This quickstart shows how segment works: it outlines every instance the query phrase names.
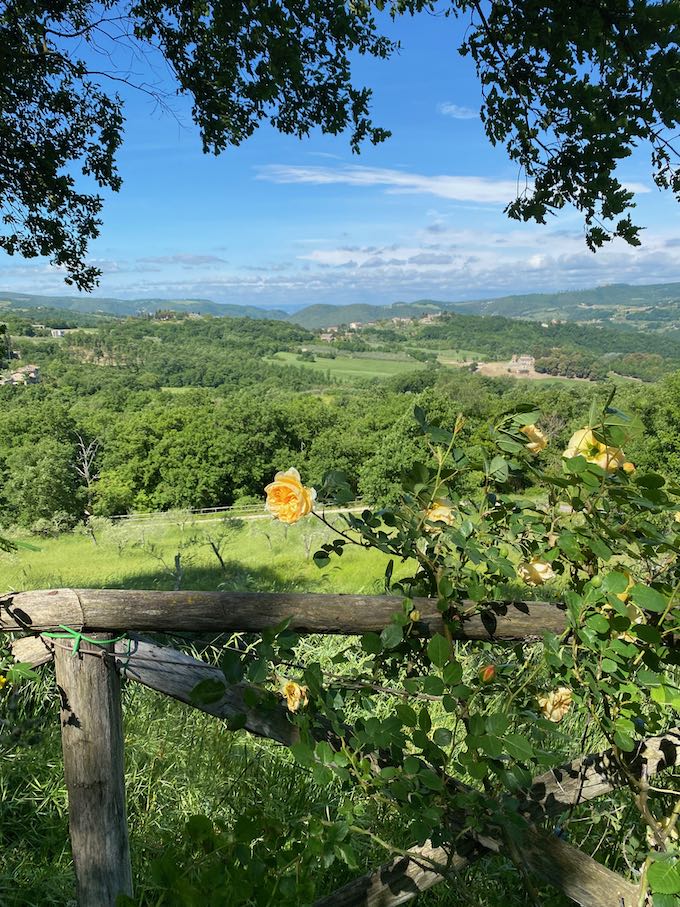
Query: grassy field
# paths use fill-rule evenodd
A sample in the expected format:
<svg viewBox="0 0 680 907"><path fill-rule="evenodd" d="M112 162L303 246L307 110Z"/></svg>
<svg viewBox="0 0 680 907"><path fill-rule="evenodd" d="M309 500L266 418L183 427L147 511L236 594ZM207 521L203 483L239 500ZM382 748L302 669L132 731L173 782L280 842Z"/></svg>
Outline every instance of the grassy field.
<svg viewBox="0 0 680 907"><path fill-rule="evenodd" d="M258 821L284 829L292 816L339 811L347 795L335 782L321 786L294 762L289 753L274 744L227 730L222 722L131 683L124 690L127 796L137 902L141 907L172 907L151 867L155 858L170 850L190 867L192 854L185 850L181 831L190 815L204 814L228 828L246 812L257 815ZM0 556L0 589L23 589L65 586L171 589L175 585L174 555L181 553L183 589L234 589L268 591L305 590L368 593L381 591L386 558L377 552L351 551L321 571L311 562L311 554L329 531L307 520L289 528L267 521L197 524L181 514L166 523L147 526L94 522L95 539L81 532L50 539L27 539L39 549ZM58 697L51 668L44 667L41 682L33 689L30 713L37 723L38 742L0 751L0 901L1 907L35 907L73 905L73 874L67 838L67 803L62 774L58 720ZM532 903L515 868L506 858L498 857L469 869L453 883L433 888L417 902L430 907L520 907ZM318 659L324 669L337 670L333 659L348 645L345 638L308 637L299 645L298 660ZM375 832L402 847L411 843L394 813L367 800L365 806ZM318 871L318 895L329 892L358 873L336 864ZM357 847L361 871L383 862L386 855L375 843L358 840ZM458 653L472 673L491 655L487 647ZM540 902L548 907L564 907L568 901L542 890ZM579 738L582 728L566 728L560 748ZM211 539L218 548L225 566L221 565L210 546ZM583 827L574 825L573 842Z"/></svg>
<svg viewBox="0 0 680 907"><path fill-rule="evenodd" d="M95 539L81 531L50 538L24 537L36 550L18 549L14 554L0 554L0 589L17 591L55 587L173 589L175 581L174 556L179 553L184 575L181 588L210 590L220 587L264 591L286 591L290 590L368 593L382 591L381 580L388 558L378 552L350 548L340 560L321 570L313 564L312 555L319 545L330 538L330 531L320 523L307 521L288 527L270 520L223 520L178 514L166 522L93 521ZM225 568L221 565L211 546L211 540L218 546Z"/></svg>
<svg viewBox="0 0 680 907"><path fill-rule="evenodd" d="M388 359L368 356L356 357L338 354L335 359L318 358L314 361L299 360L296 353L280 352L267 361L273 363L294 365L309 368L341 381L350 381L360 378L366 379L391 377L395 375L422 369L426 364L406 357L399 359Z"/></svg>

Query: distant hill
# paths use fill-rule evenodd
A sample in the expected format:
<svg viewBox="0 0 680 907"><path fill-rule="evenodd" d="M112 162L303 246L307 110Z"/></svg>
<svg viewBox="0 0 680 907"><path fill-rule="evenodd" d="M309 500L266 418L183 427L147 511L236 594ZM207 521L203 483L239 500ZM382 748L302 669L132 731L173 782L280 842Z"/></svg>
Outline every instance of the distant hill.
<svg viewBox="0 0 680 907"><path fill-rule="evenodd" d="M655 325L660 328L671 321L678 321L675 327L680 326L680 282L637 286L623 284L614 284L591 289L553 293L529 294L442 304L445 308L462 313L494 315L543 321L560 320L609 322L629 325L636 328Z"/></svg>
<svg viewBox="0 0 680 907"><path fill-rule="evenodd" d="M124 317L149 314L161 309L182 312L194 312L221 317L248 317L258 319L284 320L289 316L284 310L276 309L270 310L252 306L221 304L201 299L138 299L128 300L88 296L46 296L29 294L9 293L0 291L0 313L4 310L18 311L41 308L57 309L80 313L92 313Z"/></svg>
<svg viewBox="0 0 680 907"><path fill-rule="evenodd" d="M510 318L548 322L559 320L605 324L635 330L664 330L680 328L680 282L637 286L618 284L577 291L516 295L459 302L452 302L424 299L413 302L396 302L390 305L375 305L360 303L338 306L323 304L307 306L291 314L282 309L268 309L247 305L222 304L202 299L141 299L127 300L86 296L44 296L0 292L0 316L3 310L15 312L44 309L122 317L149 314L161 309L197 313L219 317L243 317L286 321L310 329L317 329L354 322L368 322L400 317L418 318L430 313L445 311L478 315L500 315Z"/></svg>
<svg viewBox="0 0 680 907"><path fill-rule="evenodd" d="M409 303L398 302L390 305L374 305L358 303L342 306L338 306L321 304L309 306L287 316L287 320L309 329L317 329L337 325L346 325L353 322L359 322L364 323L398 317L418 318L431 313L442 311L446 304L425 300Z"/></svg>

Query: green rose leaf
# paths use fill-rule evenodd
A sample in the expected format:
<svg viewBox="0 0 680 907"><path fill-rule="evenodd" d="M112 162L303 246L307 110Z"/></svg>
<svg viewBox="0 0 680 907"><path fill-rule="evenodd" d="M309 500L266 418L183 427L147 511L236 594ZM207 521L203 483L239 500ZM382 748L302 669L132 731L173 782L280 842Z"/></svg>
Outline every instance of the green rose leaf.
<svg viewBox="0 0 680 907"><path fill-rule="evenodd" d="M675 894L680 892L680 860L673 861L656 859L649 867L647 877L648 882L654 893L667 894Z"/></svg>
<svg viewBox="0 0 680 907"><path fill-rule="evenodd" d="M507 753L514 758L521 761L527 761L533 758L535 754L533 747L529 740L525 737L519 734L510 734L503 738Z"/></svg>
<svg viewBox="0 0 680 907"><path fill-rule="evenodd" d="M443 668L445 664L449 661L451 654L451 647L449 642L440 634L435 634L429 641L427 647L427 653L430 660L435 667Z"/></svg>
<svg viewBox="0 0 680 907"><path fill-rule="evenodd" d="M665 611L668 603L667 598L656 590L648 586L640 584L635 584L631 591L631 596L636 604L645 610L659 613Z"/></svg>
<svg viewBox="0 0 680 907"><path fill-rule="evenodd" d="M385 649L393 649L401 643L403 639L403 630L401 626L393 622L383 629L380 635L380 639Z"/></svg>
<svg viewBox="0 0 680 907"><path fill-rule="evenodd" d="M368 654L374 655L379 654L382 650L383 646L381 638L378 634L371 632L364 634L361 638L361 648Z"/></svg>

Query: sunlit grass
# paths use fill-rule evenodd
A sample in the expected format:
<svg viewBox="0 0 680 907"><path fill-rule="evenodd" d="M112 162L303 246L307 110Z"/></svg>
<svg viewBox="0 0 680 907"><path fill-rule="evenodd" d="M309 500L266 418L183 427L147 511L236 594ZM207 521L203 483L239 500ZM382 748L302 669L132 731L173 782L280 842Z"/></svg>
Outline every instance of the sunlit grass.
<svg viewBox="0 0 680 907"><path fill-rule="evenodd" d="M10 555L0 555L0 589L17 591L55 587L173 589L176 581L174 558L179 553L184 576L180 588L200 590L222 587L257 591L285 591L289 590L367 593L383 591L382 577L389 558L377 551L348 547L341 559L320 570L313 562L314 551L333 534L318 522L311 519L288 527L266 518L225 521L219 518L194 520L180 517L174 520L147 523L94 521L94 538L81 530L53 538L25 537L37 550L20 549ZM211 546L211 541L217 546L225 566L224 570Z"/></svg>
<svg viewBox="0 0 680 907"><path fill-rule="evenodd" d="M321 372L339 380L349 381L359 378L385 378L422 369L427 365L411 358L393 359L374 358L366 356L356 357L349 355L337 355L336 359L326 358L317 358L313 361L299 359L296 353L279 352L272 359L264 360L273 363L283 363L312 369Z"/></svg>

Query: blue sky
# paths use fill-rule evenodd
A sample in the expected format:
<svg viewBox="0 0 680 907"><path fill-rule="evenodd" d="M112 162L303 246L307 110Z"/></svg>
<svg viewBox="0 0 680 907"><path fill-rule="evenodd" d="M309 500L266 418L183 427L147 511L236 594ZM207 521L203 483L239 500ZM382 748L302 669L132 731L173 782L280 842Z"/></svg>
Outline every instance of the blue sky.
<svg viewBox="0 0 680 907"><path fill-rule="evenodd" d="M119 157L122 191L107 198L101 235L91 246L91 259L103 272L97 295L143 298L207 298L225 302L270 306L360 302L385 303L426 298L460 300L518 292L571 289L615 282L648 283L680 279L680 235L677 202L661 194L652 183L647 155L640 153L627 160L621 172L626 182L638 188L636 218L646 227L641 250L616 242L594 256L584 245L582 220L576 212L565 211L546 227L509 221L502 210L513 195L519 171L500 148L491 148L479 121L480 88L471 62L457 55L463 23L427 15L387 25L388 34L401 40L403 50L388 62L357 61L356 73L374 88L374 119L394 136L378 147L366 146L360 156L351 154L347 137L312 136L301 142L264 127L243 145L214 158L203 155L186 99L171 100L173 115L159 112L145 94L126 93L126 140ZM0 257L0 289L40 293L74 293L47 261Z"/></svg>

